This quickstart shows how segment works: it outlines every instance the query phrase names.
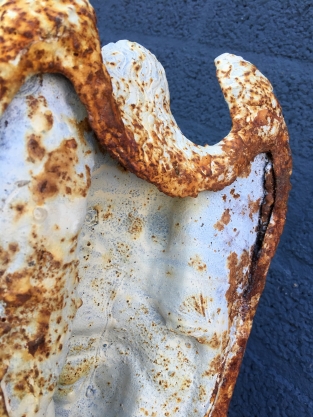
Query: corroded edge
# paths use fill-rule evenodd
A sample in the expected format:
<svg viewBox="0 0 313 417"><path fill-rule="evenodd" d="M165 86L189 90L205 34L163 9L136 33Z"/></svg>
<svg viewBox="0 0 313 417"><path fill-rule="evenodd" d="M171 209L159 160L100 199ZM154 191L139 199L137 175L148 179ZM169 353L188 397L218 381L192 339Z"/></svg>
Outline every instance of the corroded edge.
<svg viewBox="0 0 313 417"><path fill-rule="evenodd" d="M288 147L282 147L281 151L276 151L274 155L270 154L274 163L274 168L270 174L270 181L267 182L265 177L265 188L268 193L263 202L261 210L268 215L261 219L259 233L262 234L261 241L250 270L250 282L246 290L242 299L242 305L238 306L238 311L243 320L243 324L237 330L239 336L231 352L233 356L229 355L224 367L222 379L218 388L213 412L206 415L212 417L224 417L226 416L233 393L248 340L251 330L254 316L256 312L260 297L265 286L267 273L272 259L276 251L285 222L287 209L287 201L290 188L289 177L288 173L291 173L291 157ZM260 231L266 223L266 231ZM271 196L273 200L267 199L267 196Z"/></svg>
<svg viewBox="0 0 313 417"><path fill-rule="evenodd" d="M265 285L265 278L285 223L288 193L290 189L291 159L287 130L280 107L266 78L262 76L254 66L248 64L244 80L239 82L243 90L255 93L251 95L233 93L227 84L230 68L220 68L222 62L217 59L217 75L226 100L229 104L233 124L231 132L219 145L223 152L218 155L208 153L200 158L196 151L190 159L180 152L171 154L169 170L159 173L154 154L159 144L149 153L143 153L142 144L135 141L131 131L125 131L117 104L113 100L110 78L102 62L95 13L87 0L65 2L46 0L39 3L17 0L1 1L0 54L0 108L2 114L25 80L36 73L61 73L71 80L81 100L87 109L90 123L97 135L99 142L125 167L140 177L155 184L160 190L171 196L195 196L202 190L218 190L233 182L238 175L242 175L257 154L265 152L271 156L273 163L274 191L275 199L268 226L251 275L251 283L245 294L245 301L240 313L245 317L244 325L238 331L241 335L233 349L234 356L226 363L221 387L218 391L212 416L222 416L226 414L260 295ZM238 98L242 99L241 105L237 105Z"/></svg>

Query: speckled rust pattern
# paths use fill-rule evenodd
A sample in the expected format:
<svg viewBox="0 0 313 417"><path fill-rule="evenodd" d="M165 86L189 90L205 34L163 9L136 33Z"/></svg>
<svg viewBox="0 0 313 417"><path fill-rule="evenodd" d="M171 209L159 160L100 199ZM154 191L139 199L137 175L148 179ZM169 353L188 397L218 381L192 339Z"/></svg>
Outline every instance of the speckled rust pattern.
<svg viewBox="0 0 313 417"><path fill-rule="evenodd" d="M56 0L31 1L18 0L2 1L0 13L0 116L21 86L29 76L39 73L62 73L72 82L81 100L87 109L91 125L101 137L101 141L113 149L120 140L128 142L124 138L125 134L118 110L112 96L110 78L102 62L98 32L96 26L96 17L93 9L87 0L68 1Z"/></svg>
<svg viewBox="0 0 313 417"><path fill-rule="evenodd" d="M182 150L178 150L173 142L167 141L169 160L162 161L163 145L157 138L152 147L143 147L143 143L135 140L131 131L124 128L118 107L113 98L110 78L102 62L95 15L87 0L67 1L46 0L39 2L15 0L1 2L0 21L0 110L2 114L25 80L33 74L47 72L61 73L71 80L82 102L87 108L90 123L102 145L126 168L140 177L155 184L160 190L171 196L195 196L202 190L219 190L231 183L240 175L245 175L253 158L259 153L267 152L273 163L273 171L266 181L268 196L263 203L262 216L266 219L259 244L255 251L253 263L249 273L249 287L245 294L245 303L237 305L233 290L246 260L232 256L229 260L230 279L231 283L228 295L230 314L234 314L234 308L245 316L244 326L238 330L238 339L231 358L225 365L222 384L217 389L213 417L225 416L233 390L259 298L264 287L266 274L284 226L287 207L287 199L290 187L291 157L288 142L288 134L281 110L267 79L259 76L257 69L251 65L247 66L244 83L245 89L249 88L250 95L242 98L240 106L224 82L230 76L227 71L218 70L217 75L225 97L229 103L233 124L231 134L221 142L223 155L206 155L200 158L196 151L188 158ZM49 300L42 302L42 294L33 294L31 298L26 297L27 292L19 291L27 283L24 278L23 284L15 293L7 293L6 300L14 310L21 309L31 301L36 300L43 317L43 329L49 316ZM29 157L34 159L42 157L44 151L36 138L32 136L28 143ZM38 333L38 338L29 342L28 351L31 356L35 353L46 354L41 348L45 340L43 334ZM14 247L1 251L2 262L8 262L14 252ZM2 324L1 331L3 336L9 334L10 328ZM50 254L45 254L38 263L44 268L43 262ZM17 385L16 390L28 389L21 385ZM53 122L47 113L47 124ZM228 220L226 215L219 227ZM20 277L11 277L17 283ZM36 379L36 368L33 372Z"/></svg>
<svg viewBox="0 0 313 417"><path fill-rule="evenodd" d="M69 118L60 99L53 98L64 95L71 102L71 96L77 97L67 80L60 76L40 75L33 81L40 90L39 94L28 82L28 91L18 95L0 122L1 152L1 178L0 219L1 223L0 252L0 370L1 393L0 400L0 416L29 416L46 411L45 398L51 399L56 386L66 351L66 345L71 328L71 324L81 300L77 298L75 291L78 280L78 258L76 249L79 229L72 228L69 220L65 227L61 220L66 218L66 207L70 207L71 216L75 218L80 202L85 199L91 183L90 155L85 136L90 130L87 117L77 120L76 114L68 106ZM11 115L17 108L22 125L22 134L17 124L20 120ZM11 189L7 198L2 190L6 188ZM66 132L61 130L65 123L70 129ZM82 210L80 222L85 218ZM49 92L49 87L54 93L54 97ZM24 398L30 398L28 405ZM56 211L56 201L60 202ZM10 167L16 163L16 169ZM4 156L3 149L8 151Z"/></svg>
<svg viewBox="0 0 313 417"><path fill-rule="evenodd" d="M232 134L221 142L222 155L207 155L200 157L196 151L189 157L169 141L167 145L171 160L162 160L164 142L156 137L153 147L143 147L143 141L135 141L132 131L124 129L117 106L112 97L112 90L109 76L102 63L99 40L94 12L88 1L50 1L32 2L15 0L4 2L1 9L0 45L0 108L2 112L28 76L40 72L61 72L70 79L89 114L89 120L101 144L128 169L140 177L155 184L161 191L172 196L195 196L202 190L218 190L233 182L238 175L242 174L254 157L260 152L271 152L274 157L275 170L280 171L279 167L282 156L287 166L290 159L288 142L288 135L279 104L274 108L272 104L274 97L271 86L266 78L258 75L255 67L244 62L241 64L247 66L244 83L245 87L250 86L250 97L244 97L239 107L231 93L231 87L222 84L229 76L229 71L218 71L217 75L225 96L231 106L231 115L233 122ZM263 125L269 127L269 133L265 138L262 129ZM290 167L284 170L288 182ZM271 128L275 125L275 134L271 134ZM134 131L141 127L134 125Z"/></svg>

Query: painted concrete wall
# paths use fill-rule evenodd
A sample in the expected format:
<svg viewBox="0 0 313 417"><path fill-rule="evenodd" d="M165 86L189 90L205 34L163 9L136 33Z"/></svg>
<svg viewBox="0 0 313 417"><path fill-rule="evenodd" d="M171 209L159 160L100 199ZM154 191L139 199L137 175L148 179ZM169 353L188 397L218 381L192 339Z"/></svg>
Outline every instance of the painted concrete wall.
<svg viewBox="0 0 313 417"><path fill-rule="evenodd" d="M277 253L270 269L265 290L259 306L229 413L229 417L313 417L313 351L312 347L313 303L313 226L313 65L313 2L306 0L90 0L97 12L102 44L123 39L139 42L153 52L165 67L170 87L172 111L181 129L188 138L200 144L217 142L230 131L230 118L216 79L213 58L224 52L231 52L242 56L253 63L269 78L282 105L289 130L294 161L293 187L289 203L288 221Z"/></svg>

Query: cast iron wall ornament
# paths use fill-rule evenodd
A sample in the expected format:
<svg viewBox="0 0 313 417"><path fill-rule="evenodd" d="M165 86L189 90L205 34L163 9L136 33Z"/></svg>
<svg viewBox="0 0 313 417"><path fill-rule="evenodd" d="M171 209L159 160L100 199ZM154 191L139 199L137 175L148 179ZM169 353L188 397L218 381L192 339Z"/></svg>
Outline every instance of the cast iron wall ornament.
<svg viewBox="0 0 313 417"><path fill-rule="evenodd" d="M182 135L170 111L168 87L163 67L150 52L136 43L121 41L104 47L101 52L94 11L87 0L59 1L1 0L0 5L0 176L1 180L0 219L0 337L0 416L19 417L46 416L225 416L234 387L260 295L285 222L291 162L287 131L280 106L269 82L252 64L237 56L225 53L216 59L217 76L232 117L232 131L215 146L196 146Z"/></svg>

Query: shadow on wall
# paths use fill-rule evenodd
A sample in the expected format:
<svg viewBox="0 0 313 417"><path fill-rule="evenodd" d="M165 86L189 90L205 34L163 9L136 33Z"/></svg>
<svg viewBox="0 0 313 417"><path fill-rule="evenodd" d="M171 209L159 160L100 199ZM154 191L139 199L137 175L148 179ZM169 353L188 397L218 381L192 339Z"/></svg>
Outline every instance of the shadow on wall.
<svg viewBox="0 0 313 417"><path fill-rule="evenodd" d="M312 95L307 93L313 91L313 6L311 1L271 0L242 1L216 0L162 0L148 1L139 0L101 1L91 0L98 17L98 23L102 44L127 39L140 43L152 51L164 66L167 74L171 95L171 109L184 134L199 144L216 143L230 131L230 118L215 76L214 58L224 52L232 52L252 62L269 78L282 105L289 132L294 163L293 186L289 201L289 210L286 227L268 276L266 288L262 296L229 412L230 417L313 416L313 353L311 348L313 316L312 298L313 234L312 220L313 182L313 130Z"/></svg>

